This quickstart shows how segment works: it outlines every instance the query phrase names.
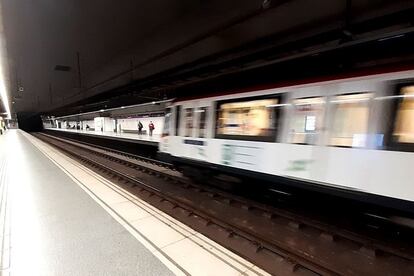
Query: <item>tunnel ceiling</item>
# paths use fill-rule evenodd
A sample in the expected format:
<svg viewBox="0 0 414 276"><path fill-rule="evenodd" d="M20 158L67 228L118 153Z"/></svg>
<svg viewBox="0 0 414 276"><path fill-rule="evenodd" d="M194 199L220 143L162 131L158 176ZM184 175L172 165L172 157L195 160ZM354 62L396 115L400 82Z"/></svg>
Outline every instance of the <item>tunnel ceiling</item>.
<svg viewBox="0 0 414 276"><path fill-rule="evenodd" d="M53 112L60 114L84 110L109 104L108 99L123 97L122 104L132 104L162 99L171 96L168 92L181 86L211 78L211 71L217 75L230 73L250 66L259 68L306 52L310 53L322 45L335 49L347 44L360 43L390 35L399 35L400 29L409 34L412 27L414 1L358 0L319 0L311 1L301 0L281 1L245 0L212 1L182 0L123 1L95 0L84 1L64 0L57 1L51 0L26 1L22 0L1 0L9 69L10 89L14 112Z"/></svg>

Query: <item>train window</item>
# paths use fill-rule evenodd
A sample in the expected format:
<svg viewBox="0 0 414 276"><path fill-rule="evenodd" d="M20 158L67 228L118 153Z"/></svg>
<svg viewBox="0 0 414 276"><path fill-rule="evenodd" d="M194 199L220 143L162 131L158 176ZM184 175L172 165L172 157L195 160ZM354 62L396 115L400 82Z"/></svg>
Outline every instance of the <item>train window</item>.
<svg viewBox="0 0 414 276"><path fill-rule="evenodd" d="M322 127L322 122L323 118L324 108L325 101L323 97L313 97L309 98L297 99L292 102L294 109L291 121L291 125L289 133L289 139L291 143L308 144L316 144L317 135Z"/></svg>
<svg viewBox="0 0 414 276"><path fill-rule="evenodd" d="M203 138L205 138L206 134L206 121L208 109L207 107L202 107L195 111L199 113L199 132L198 137Z"/></svg>
<svg viewBox="0 0 414 276"><path fill-rule="evenodd" d="M280 105L280 98L270 98L254 99L250 98L245 100L241 99L217 103L217 109L218 113L216 127L216 138L263 141L275 141L276 133L277 110Z"/></svg>
<svg viewBox="0 0 414 276"><path fill-rule="evenodd" d="M369 106L370 100L372 96L372 93L359 93L357 94L352 94L336 96L331 100L331 104L333 104L333 116L332 129L330 141L330 145L348 147L365 147L368 130Z"/></svg>
<svg viewBox="0 0 414 276"><path fill-rule="evenodd" d="M193 126L193 108L186 108L185 111L185 137L190 137L192 136Z"/></svg>
<svg viewBox="0 0 414 276"><path fill-rule="evenodd" d="M171 108L167 108L166 111L164 119L164 125L163 129L162 136L169 136L170 132L170 128L171 116Z"/></svg>
<svg viewBox="0 0 414 276"><path fill-rule="evenodd" d="M392 135L393 135L393 140L398 143L414 143L414 84L409 86L405 86L401 87L400 92L400 96L399 94L400 101L397 108L396 118L394 128Z"/></svg>

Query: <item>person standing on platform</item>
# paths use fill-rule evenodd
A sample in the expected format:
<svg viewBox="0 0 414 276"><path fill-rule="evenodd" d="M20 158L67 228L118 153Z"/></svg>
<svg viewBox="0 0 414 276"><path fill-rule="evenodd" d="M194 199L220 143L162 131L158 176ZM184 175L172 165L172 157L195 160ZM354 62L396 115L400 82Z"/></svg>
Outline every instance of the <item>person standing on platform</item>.
<svg viewBox="0 0 414 276"><path fill-rule="evenodd" d="M155 127L152 121L150 121L149 128L149 135L152 136L153 131L155 128Z"/></svg>
<svg viewBox="0 0 414 276"><path fill-rule="evenodd" d="M143 125L139 120L138 125L138 134L141 135L142 133Z"/></svg>

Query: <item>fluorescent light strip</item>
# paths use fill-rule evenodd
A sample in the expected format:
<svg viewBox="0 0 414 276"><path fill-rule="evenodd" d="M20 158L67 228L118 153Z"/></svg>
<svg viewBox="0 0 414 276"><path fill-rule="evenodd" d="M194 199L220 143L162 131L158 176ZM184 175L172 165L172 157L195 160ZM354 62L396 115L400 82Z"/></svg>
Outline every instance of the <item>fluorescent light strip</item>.
<svg viewBox="0 0 414 276"><path fill-rule="evenodd" d="M4 76L3 60L2 59L3 51L4 50L0 49L0 96L3 103L4 108L6 112L5 113L7 114L7 118L5 119L11 119L11 115L9 103L9 99L7 93L5 81Z"/></svg>
<svg viewBox="0 0 414 276"><path fill-rule="evenodd" d="M0 97L2 101L7 115L6 119L11 119L11 114L8 95L7 90L6 79L6 75L5 75L7 68L6 70L7 63L2 59L6 59L7 50L6 49L6 42L4 36L4 30L3 21L1 17L2 12L4 11L2 6L0 3Z"/></svg>

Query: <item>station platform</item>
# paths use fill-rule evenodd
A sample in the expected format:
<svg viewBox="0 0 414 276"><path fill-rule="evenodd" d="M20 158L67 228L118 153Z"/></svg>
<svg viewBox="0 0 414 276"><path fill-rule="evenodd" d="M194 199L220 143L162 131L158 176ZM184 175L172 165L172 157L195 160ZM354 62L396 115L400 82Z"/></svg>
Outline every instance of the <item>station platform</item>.
<svg viewBox="0 0 414 276"><path fill-rule="evenodd" d="M251 263L150 205L31 135L19 130L8 130L5 135L0 136L0 193L1 275L269 275Z"/></svg>
<svg viewBox="0 0 414 276"><path fill-rule="evenodd" d="M97 137L102 137L115 140L132 142L146 145L150 145L157 146L160 140L161 136L158 134L153 134L151 137L147 134L143 134L141 135L133 133L121 133L109 132L91 131L71 129L46 128L46 130L66 132L75 133L82 135L92 136Z"/></svg>

